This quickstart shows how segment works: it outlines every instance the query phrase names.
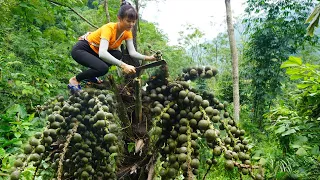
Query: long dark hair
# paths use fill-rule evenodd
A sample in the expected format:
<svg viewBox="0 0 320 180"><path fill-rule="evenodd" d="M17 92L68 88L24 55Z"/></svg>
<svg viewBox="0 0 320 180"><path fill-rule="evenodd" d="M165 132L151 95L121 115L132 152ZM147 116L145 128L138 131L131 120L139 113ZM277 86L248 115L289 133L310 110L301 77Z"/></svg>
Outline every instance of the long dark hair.
<svg viewBox="0 0 320 180"><path fill-rule="evenodd" d="M121 5L118 13L118 17L120 17L122 19L126 17L131 20L136 20L138 19L138 15L136 11L130 3L126 1L123 1Z"/></svg>

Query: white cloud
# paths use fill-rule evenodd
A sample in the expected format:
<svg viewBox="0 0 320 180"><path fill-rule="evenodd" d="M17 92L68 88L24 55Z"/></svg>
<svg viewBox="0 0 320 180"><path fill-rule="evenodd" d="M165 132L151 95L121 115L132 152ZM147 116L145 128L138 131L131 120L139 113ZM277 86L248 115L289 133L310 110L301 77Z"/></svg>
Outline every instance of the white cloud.
<svg viewBox="0 0 320 180"><path fill-rule="evenodd" d="M177 40L179 36L178 32L184 30L183 25L187 24L191 24L199 29L204 33L206 38L209 39L214 37L220 32L224 30L226 26L225 21L226 17L225 16L226 12L224 0L168 0L164 1L159 1L159 3L152 1L147 3L147 6L139 12L142 14L142 18L150 22L157 23L159 29L163 30L163 32L167 34L170 42L169 43L173 45L177 45ZM245 0L231 0L231 6L233 13L233 17L239 16L240 14L244 12L244 4Z"/></svg>

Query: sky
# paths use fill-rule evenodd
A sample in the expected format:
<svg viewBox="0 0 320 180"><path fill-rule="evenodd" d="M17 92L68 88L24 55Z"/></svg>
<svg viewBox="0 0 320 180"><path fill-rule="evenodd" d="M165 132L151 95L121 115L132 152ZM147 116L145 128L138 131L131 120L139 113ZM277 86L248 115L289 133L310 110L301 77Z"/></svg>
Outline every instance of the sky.
<svg viewBox="0 0 320 180"><path fill-rule="evenodd" d="M147 2L146 8L140 10L143 19L156 24L158 28L164 32L168 36L170 45L178 45L179 31L185 30L184 25L190 24L197 28L206 35L205 36L204 40L213 39L218 33L226 30L226 15L225 0L160 0L158 3L154 1ZM244 4L246 0L231 0L232 15L234 19L244 13L245 6Z"/></svg>

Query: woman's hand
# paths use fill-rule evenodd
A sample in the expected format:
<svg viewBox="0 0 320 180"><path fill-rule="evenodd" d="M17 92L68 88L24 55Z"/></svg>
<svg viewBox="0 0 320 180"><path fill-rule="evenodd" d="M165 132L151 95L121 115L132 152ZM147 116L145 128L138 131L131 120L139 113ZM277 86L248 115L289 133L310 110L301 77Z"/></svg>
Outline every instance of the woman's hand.
<svg viewBox="0 0 320 180"><path fill-rule="evenodd" d="M145 56L145 60L148 61L153 61L157 60L155 56L153 55L151 56Z"/></svg>
<svg viewBox="0 0 320 180"><path fill-rule="evenodd" d="M122 63L120 67L121 67L126 74L132 74L136 73L135 67L131 65L125 64L127 63Z"/></svg>

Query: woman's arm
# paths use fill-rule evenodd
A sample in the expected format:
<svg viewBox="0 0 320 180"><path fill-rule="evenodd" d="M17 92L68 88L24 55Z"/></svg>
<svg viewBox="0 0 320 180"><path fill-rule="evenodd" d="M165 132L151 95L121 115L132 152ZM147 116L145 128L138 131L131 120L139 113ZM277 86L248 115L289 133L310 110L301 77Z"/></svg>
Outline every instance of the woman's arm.
<svg viewBox="0 0 320 180"><path fill-rule="evenodd" d="M99 52L99 57L106 62L110 64L116 65L122 68L124 72L128 74L131 73L135 73L135 67L127 64L117 59L111 55L108 51L109 41L105 39L101 39L100 43Z"/></svg>
<svg viewBox="0 0 320 180"><path fill-rule="evenodd" d="M149 56L143 55L139 53L135 50L135 48L133 44L133 39L130 39L126 40L126 42L129 54L131 57L141 60L148 60L153 61L157 59L153 56Z"/></svg>
<svg viewBox="0 0 320 180"><path fill-rule="evenodd" d="M109 42L109 41L105 39L101 39L100 43L99 52L99 57L106 62L110 64L116 65L120 67L123 62L119 60L114 57L108 52Z"/></svg>

